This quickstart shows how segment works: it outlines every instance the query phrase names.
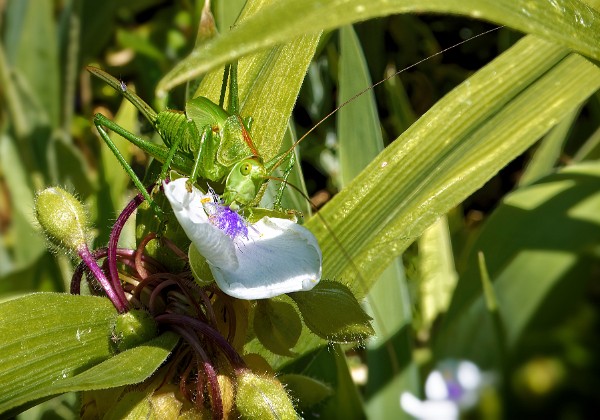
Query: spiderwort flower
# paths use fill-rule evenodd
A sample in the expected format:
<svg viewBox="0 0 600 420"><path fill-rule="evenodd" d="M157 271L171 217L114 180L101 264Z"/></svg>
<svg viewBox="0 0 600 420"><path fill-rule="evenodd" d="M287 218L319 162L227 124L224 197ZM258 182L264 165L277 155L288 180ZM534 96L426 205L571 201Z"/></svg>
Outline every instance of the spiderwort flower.
<svg viewBox="0 0 600 420"><path fill-rule="evenodd" d="M429 420L437 419L442 420L458 419L461 411L474 407L478 400L480 391L484 383L484 376L477 366L472 362L463 360L458 362L449 360L441 363L439 368L431 372L426 379L425 388L426 401L420 400L410 392L403 392L400 399L400 404L406 412L418 419Z"/></svg>
<svg viewBox="0 0 600 420"><path fill-rule="evenodd" d="M268 298L290 292L310 290L320 281L322 267L322 255L315 237L305 228L287 219L265 217L252 224L248 224L243 217L220 202L218 196L211 192L204 194L194 187L190 193L186 188L186 178L181 178L164 185L165 194L171 205L177 219L187 235L198 250L207 260L214 278L221 290L231 296L242 299L257 299Z"/></svg>

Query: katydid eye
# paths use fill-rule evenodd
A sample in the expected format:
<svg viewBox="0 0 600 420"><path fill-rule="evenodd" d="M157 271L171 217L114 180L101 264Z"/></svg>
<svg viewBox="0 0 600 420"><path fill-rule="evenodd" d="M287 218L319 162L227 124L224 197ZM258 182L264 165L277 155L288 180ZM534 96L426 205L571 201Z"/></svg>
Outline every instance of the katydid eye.
<svg viewBox="0 0 600 420"><path fill-rule="evenodd" d="M251 173L252 166L250 163L246 162L247 163L242 164L240 168L240 173L245 176Z"/></svg>

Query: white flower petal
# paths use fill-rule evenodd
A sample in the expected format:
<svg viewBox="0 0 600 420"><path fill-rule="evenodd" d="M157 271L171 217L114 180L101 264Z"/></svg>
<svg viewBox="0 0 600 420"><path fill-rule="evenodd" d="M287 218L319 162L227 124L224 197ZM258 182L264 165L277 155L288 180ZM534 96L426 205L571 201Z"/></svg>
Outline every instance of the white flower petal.
<svg viewBox="0 0 600 420"><path fill-rule="evenodd" d="M265 217L249 227L247 237L240 235L233 239L211 223L206 213L203 201L212 200L212 196L201 192L194 187L190 194L186 188L186 178L181 178L164 185L164 191L182 228L201 254L206 258L217 283L224 292L234 297L245 299L256 299L269 298L286 293L310 290L320 281L322 266L322 254L316 239L309 230L287 219Z"/></svg>
<svg viewBox="0 0 600 420"><path fill-rule="evenodd" d="M250 227L248 233L248 238L239 238L235 242L239 267L234 270L214 264L211 269L217 283L224 292L234 297L245 299L257 299L268 298L291 292L311 290L321 279L322 255L316 239L309 230L287 219L265 217Z"/></svg>
<svg viewBox="0 0 600 420"><path fill-rule="evenodd" d="M403 392L400 399L400 405L407 413L418 419L427 420L451 420L458 419L459 415L459 410L456 404L450 401L442 400L431 401L431 400L422 401L409 392Z"/></svg>
<svg viewBox="0 0 600 420"><path fill-rule="evenodd" d="M185 184L187 180L185 177L163 184L165 194L171 205L178 221L186 234L194 244L198 250L207 260L210 264L234 270L238 268L238 263L235 246L229 236L210 223L203 206L202 200L207 198L212 200L212 196L204 194L196 188L192 188L192 193L188 192Z"/></svg>
<svg viewBox="0 0 600 420"><path fill-rule="evenodd" d="M477 366L473 363L469 361L461 361L457 368L457 377L458 381L463 388L467 390L472 390L476 389L481 386L483 378L481 372Z"/></svg>
<svg viewBox="0 0 600 420"><path fill-rule="evenodd" d="M443 376L441 372L434 370L428 376L425 383L425 394L428 399L435 400L446 400L449 396L447 387Z"/></svg>

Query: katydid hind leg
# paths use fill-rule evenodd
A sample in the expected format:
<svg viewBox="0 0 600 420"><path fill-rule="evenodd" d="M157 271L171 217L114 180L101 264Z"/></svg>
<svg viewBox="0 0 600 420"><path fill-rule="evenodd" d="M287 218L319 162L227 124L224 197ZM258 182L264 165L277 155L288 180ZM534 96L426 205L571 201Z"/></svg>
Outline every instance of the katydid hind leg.
<svg viewBox="0 0 600 420"><path fill-rule="evenodd" d="M94 119L94 123L100 136L115 156L123 168L130 177L136 187L148 202L155 213L160 216L164 213L151 197L147 190L133 170L129 163L125 159L104 128L105 127L116 132L128 141L135 143L132 139L141 140L136 136L100 114L97 114Z"/></svg>

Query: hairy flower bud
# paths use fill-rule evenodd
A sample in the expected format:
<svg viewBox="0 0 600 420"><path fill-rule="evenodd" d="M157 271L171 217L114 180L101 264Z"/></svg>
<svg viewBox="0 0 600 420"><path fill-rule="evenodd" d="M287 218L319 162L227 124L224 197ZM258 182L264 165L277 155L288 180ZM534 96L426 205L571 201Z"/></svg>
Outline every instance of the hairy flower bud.
<svg viewBox="0 0 600 420"><path fill-rule="evenodd" d="M255 419L296 419L297 415L290 398L282 385L275 377L267 375L253 373L252 371L245 370L238 374L237 383L236 406L242 418Z"/></svg>
<svg viewBox="0 0 600 420"><path fill-rule="evenodd" d="M83 206L73 195L58 187L52 187L39 192L35 200L35 213L38 221L45 233L51 243L55 246L71 251L79 252L86 244L86 233L87 219L85 210Z"/></svg>

